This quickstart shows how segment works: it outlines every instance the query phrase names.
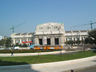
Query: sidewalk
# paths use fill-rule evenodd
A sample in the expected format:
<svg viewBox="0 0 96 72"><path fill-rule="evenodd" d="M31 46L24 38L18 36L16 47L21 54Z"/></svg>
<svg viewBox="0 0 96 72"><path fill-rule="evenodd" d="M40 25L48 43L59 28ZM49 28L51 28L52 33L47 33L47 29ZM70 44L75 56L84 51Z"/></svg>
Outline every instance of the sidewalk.
<svg viewBox="0 0 96 72"><path fill-rule="evenodd" d="M44 52L32 53L14 53L13 56L30 56L43 55L54 54L67 53L78 52L76 51L66 51L62 50L64 51L58 51L48 52ZM11 53L0 53L0 57L12 56L11 55Z"/></svg>
<svg viewBox="0 0 96 72"><path fill-rule="evenodd" d="M80 59L72 60L64 61L56 62L46 63L36 64L24 65L10 66L0 66L0 72L62 72L73 69L73 70L80 69L88 67L95 66L96 64L96 56L91 56L93 57L89 57Z"/></svg>

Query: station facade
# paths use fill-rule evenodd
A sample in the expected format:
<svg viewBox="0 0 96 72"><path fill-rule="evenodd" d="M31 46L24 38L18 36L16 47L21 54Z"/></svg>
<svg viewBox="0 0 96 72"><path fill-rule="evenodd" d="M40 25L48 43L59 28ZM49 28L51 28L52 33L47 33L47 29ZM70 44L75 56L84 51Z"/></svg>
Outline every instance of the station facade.
<svg viewBox="0 0 96 72"><path fill-rule="evenodd" d="M47 45L53 46L60 45L64 45L65 39L65 33L64 28L64 24L54 23L44 23L46 24L41 24L37 26L34 34L35 38L34 42L35 40L35 44L37 44L38 46L38 44L42 46Z"/></svg>
<svg viewBox="0 0 96 72"><path fill-rule="evenodd" d="M27 45L31 45L31 43L32 43L34 38L32 37L34 37L34 33L15 33L11 34L12 41L14 45L18 44L22 44L21 45L26 43Z"/></svg>
<svg viewBox="0 0 96 72"><path fill-rule="evenodd" d="M74 30L76 31L66 31L65 35L66 39L66 41L71 41L69 40L74 41L80 40L78 41L84 41L87 36L88 38L88 30L78 30L80 31L76 30L78 31Z"/></svg>
<svg viewBox="0 0 96 72"><path fill-rule="evenodd" d="M85 39L88 35L88 31L86 30L72 31L65 31L64 28L64 24L56 23L50 22L52 23L48 23L37 25L36 28L35 32L31 33L15 33L11 34L11 36L14 46L17 42L18 44L22 44L26 43L28 45L32 44L32 43L43 46L48 45L49 46L64 45L64 44L66 41L70 41L70 40L74 41L81 40L79 41L85 40Z"/></svg>

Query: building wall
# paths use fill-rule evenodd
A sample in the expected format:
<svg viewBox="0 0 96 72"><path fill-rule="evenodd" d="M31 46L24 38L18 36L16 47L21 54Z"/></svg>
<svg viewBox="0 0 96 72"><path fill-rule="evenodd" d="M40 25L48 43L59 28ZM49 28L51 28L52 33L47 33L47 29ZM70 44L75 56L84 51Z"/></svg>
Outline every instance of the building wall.
<svg viewBox="0 0 96 72"><path fill-rule="evenodd" d="M66 31L65 33L66 41L72 40L73 41L81 40L80 41L86 40L85 39L88 35L88 31L84 30L80 30L82 31Z"/></svg>
<svg viewBox="0 0 96 72"><path fill-rule="evenodd" d="M27 33L24 35L21 34L23 33L17 34L19 33L12 34L11 37L13 41L13 44L20 43L18 44L22 44L22 41L33 41L34 39L35 43L35 44L39 44L39 39L40 37L43 41L44 36L48 38L51 38L51 45L55 45L55 38L59 38L59 40L60 42L58 43L62 44L66 41L72 40L73 41L77 41L78 38L80 41L85 40L85 39L88 35L88 31L83 31L85 30L81 31L65 31L65 37L64 35L56 34L45 34L47 35L43 34L42 35L38 34L40 35L35 35L35 39L34 36L33 38L34 34L33 32L31 35Z"/></svg>
<svg viewBox="0 0 96 72"><path fill-rule="evenodd" d="M13 44L20 43L18 44L22 44L22 41L32 41L36 44L41 44L39 42L40 38L42 41L42 45L47 45L47 40L50 39L50 45L52 46L57 45L55 43L57 42L55 41L57 37L59 40L59 45L65 45L63 44L67 41L73 40L71 41L77 41L79 38L80 41L85 40L85 39L88 35L88 31L84 30L74 31L65 31L64 28L64 24L54 23L46 23L44 24L37 25L36 29L34 33L15 33L11 35L12 41L13 39Z"/></svg>
<svg viewBox="0 0 96 72"><path fill-rule="evenodd" d="M54 34L54 35L49 34L47 35L35 35L35 44L38 44L36 45L40 44L39 41L39 39L42 39L42 45L48 45L47 40L48 39L50 39L50 46L55 46L56 45L55 42L55 38L58 38L59 40L59 44L57 45L64 45L64 35L63 34L61 35L62 34L58 35Z"/></svg>
<svg viewBox="0 0 96 72"><path fill-rule="evenodd" d="M24 44L22 42L30 41L34 41L33 40L34 33L13 33L15 34L11 34L11 36L14 46L16 43L20 44ZM31 43L26 43L29 45Z"/></svg>
<svg viewBox="0 0 96 72"><path fill-rule="evenodd" d="M35 38L35 44L40 44L39 41L40 43L40 39L41 39L43 43L41 44L44 45L48 45L47 41L48 42L47 40L50 39L50 44L51 46L58 45L64 45L65 39L65 33L64 28L64 24L54 23L44 23L46 24L42 24L37 26L35 32L35 36L34 34ZM57 39L57 43L56 41Z"/></svg>
<svg viewBox="0 0 96 72"><path fill-rule="evenodd" d="M2 38L4 37L0 36L0 40L4 39Z"/></svg>

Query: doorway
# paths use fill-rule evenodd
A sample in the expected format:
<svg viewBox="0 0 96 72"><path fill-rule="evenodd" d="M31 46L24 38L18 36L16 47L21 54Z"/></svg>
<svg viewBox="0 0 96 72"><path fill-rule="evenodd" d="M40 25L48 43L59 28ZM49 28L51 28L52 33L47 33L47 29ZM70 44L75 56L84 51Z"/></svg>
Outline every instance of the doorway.
<svg viewBox="0 0 96 72"><path fill-rule="evenodd" d="M51 43L51 42L50 38L47 38L47 45L50 45Z"/></svg>
<svg viewBox="0 0 96 72"><path fill-rule="evenodd" d="M42 45L43 45L42 39L39 39L39 44Z"/></svg>
<svg viewBox="0 0 96 72"><path fill-rule="evenodd" d="M55 45L59 45L59 38L55 38Z"/></svg>

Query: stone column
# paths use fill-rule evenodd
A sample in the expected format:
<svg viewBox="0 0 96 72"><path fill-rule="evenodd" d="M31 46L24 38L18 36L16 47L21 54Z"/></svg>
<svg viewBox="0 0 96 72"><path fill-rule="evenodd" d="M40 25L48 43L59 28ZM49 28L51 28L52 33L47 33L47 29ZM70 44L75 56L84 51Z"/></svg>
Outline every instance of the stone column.
<svg viewBox="0 0 96 72"><path fill-rule="evenodd" d="M47 37L45 35L42 40L43 40L43 45L47 45Z"/></svg>
<svg viewBox="0 0 96 72"><path fill-rule="evenodd" d="M35 37L35 44L39 44L39 38L37 37Z"/></svg>
<svg viewBox="0 0 96 72"><path fill-rule="evenodd" d="M13 38L13 44L16 44L15 38Z"/></svg>
<svg viewBox="0 0 96 72"><path fill-rule="evenodd" d="M59 45L64 45L64 36L63 35L59 37Z"/></svg>
<svg viewBox="0 0 96 72"><path fill-rule="evenodd" d="M22 44L22 39L20 37L20 44Z"/></svg>
<svg viewBox="0 0 96 72"><path fill-rule="evenodd" d="M49 38L51 39L51 45L54 46L55 44L55 40L54 36Z"/></svg>

